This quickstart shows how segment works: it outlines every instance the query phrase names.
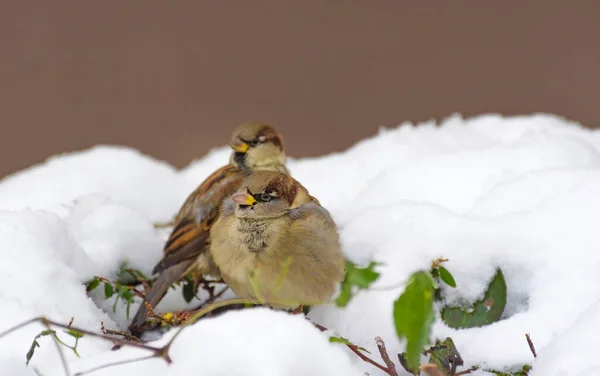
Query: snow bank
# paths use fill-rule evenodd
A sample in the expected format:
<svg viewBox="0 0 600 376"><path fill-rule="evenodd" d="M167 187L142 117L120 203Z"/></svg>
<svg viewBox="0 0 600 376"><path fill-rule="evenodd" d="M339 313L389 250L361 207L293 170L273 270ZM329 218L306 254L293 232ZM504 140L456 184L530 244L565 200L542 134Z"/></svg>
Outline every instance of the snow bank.
<svg viewBox="0 0 600 376"><path fill-rule="evenodd" d="M433 122L387 129L343 152L317 158L289 160L290 171L329 209L339 225L346 256L357 262L382 261L382 276L371 291L359 294L344 310L327 305L313 309L311 318L378 355L373 337L383 336L391 355L402 351L404 345L396 338L391 315L392 306L408 276L441 255L450 259L447 265L459 287L443 291L448 303L480 298L497 265L503 268L508 287L508 304L502 321L486 327L457 331L436 320L434 337L452 336L467 365L477 364L492 368L533 364L532 375L600 375L594 334L600 329L600 251L600 194L600 133L551 115L508 117L488 115L465 120L455 115L437 126ZM228 161L228 149L218 148L181 171L127 148L103 146L57 157L0 181L0 245L3 257L0 267L0 331L18 322L42 314L65 323L74 315L76 325L98 330L102 321L109 327L124 327L127 323L123 305L112 311L112 299L105 302L99 292L88 297L82 284L94 275L114 276L123 262L148 272L160 256L165 233L154 229L151 222L169 220L187 194L213 170ZM201 322L186 331L173 343L171 367L157 360L127 365L96 373L115 376L135 374L156 375L355 375L383 373L356 358L341 345L328 343L326 336L300 317L262 309L230 313ZM0 369L11 375L34 375L33 366L46 376L62 374L56 351L48 338L42 339L29 368L24 365L25 353L41 327L30 327L0 341ZM71 368L80 371L114 360L134 358L146 354L130 348L111 353L109 344L85 338L80 343L81 360L69 354ZM185 306L177 292L169 294L158 310ZM540 356L534 361L523 334L530 333ZM158 344L169 339L170 332Z"/></svg>

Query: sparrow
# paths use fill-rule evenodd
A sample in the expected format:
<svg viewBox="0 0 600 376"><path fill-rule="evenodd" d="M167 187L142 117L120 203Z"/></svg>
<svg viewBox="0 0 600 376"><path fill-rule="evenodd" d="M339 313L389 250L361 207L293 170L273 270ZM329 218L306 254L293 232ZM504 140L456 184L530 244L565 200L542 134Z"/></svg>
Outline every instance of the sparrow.
<svg viewBox="0 0 600 376"><path fill-rule="evenodd" d="M223 279L237 296L256 298L275 308L290 309L299 308L303 305L316 305L329 301L344 276L345 263L336 225L328 211L320 205L298 181L288 175L273 171L258 171L251 174L233 195L224 200L219 217L211 228L211 242L210 253Z"/></svg>
<svg viewBox="0 0 600 376"><path fill-rule="evenodd" d="M164 256L154 268L152 274L158 276L130 324L129 329L133 334L139 334L147 316L146 302L155 307L165 294L170 286L192 273L197 282L204 274L219 278L219 271L213 261L209 250L209 235L211 227L218 217L222 201L236 191L248 175L257 170L271 170L286 174L290 174L285 165L285 155L281 136L272 126L260 123L243 123L234 129L230 145L233 150L228 164L214 172L194 191L187 198L174 219L174 227L164 247Z"/></svg>

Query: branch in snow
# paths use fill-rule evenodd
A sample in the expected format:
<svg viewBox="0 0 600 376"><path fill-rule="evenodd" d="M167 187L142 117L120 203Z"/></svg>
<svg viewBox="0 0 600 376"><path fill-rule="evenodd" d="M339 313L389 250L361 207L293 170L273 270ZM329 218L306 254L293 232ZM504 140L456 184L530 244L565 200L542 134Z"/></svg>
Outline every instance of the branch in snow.
<svg viewBox="0 0 600 376"><path fill-rule="evenodd" d="M151 355L145 357L130 359L102 365L92 368L86 371L79 372L73 375L74 376L82 376L99 370L104 369L115 366L133 363L155 358L155 355Z"/></svg>
<svg viewBox="0 0 600 376"><path fill-rule="evenodd" d="M94 332L79 328L77 328L50 320L44 317L36 317L13 327L1 333L0 334L0 339L18 330L35 322L39 322L49 330L53 327L61 328L70 331L75 331L88 336L105 340L110 341L119 345L125 345L142 349L152 352L154 354L148 358L160 358L169 364L172 363L168 353L168 345L158 348L150 346L140 343L116 338L103 334ZM53 336L66 376L70 376L69 368L60 343L56 336Z"/></svg>
<svg viewBox="0 0 600 376"><path fill-rule="evenodd" d="M525 334L526 338L527 341L530 349L535 359L537 356L536 351L533 343L531 339L529 333Z"/></svg>

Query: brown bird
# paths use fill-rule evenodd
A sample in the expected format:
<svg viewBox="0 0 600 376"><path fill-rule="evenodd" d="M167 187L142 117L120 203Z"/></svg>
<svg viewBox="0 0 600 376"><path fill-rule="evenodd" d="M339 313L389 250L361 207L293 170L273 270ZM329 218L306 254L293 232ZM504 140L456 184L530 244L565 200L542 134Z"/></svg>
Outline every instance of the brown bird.
<svg viewBox="0 0 600 376"><path fill-rule="evenodd" d="M153 308L157 305L172 284L181 280L191 272L197 281L203 274L219 276L219 271L213 261L209 251L209 230L219 215L219 209L224 199L236 191L245 178L254 170L271 170L289 174L285 164L285 155L280 134L271 126L258 123L244 123L234 129L230 146L233 150L229 164L219 169L207 178L186 200L174 220L175 225L164 247L164 256L154 268L152 273L159 275L129 326L130 332L138 334L147 317L147 310L143 303L148 302Z"/></svg>
<svg viewBox="0 0 600 376"><path fill-rule="evenodd" d="M298 181L287 175L278 172L258 171L248 177L237 192L224 201L221 214L211 229L211 254L224 280L238 296L258 298L273 307L290 309L305 305L315 305L329 301L344 276L344 259L336 226L328 211L319 204Z"/></svg>

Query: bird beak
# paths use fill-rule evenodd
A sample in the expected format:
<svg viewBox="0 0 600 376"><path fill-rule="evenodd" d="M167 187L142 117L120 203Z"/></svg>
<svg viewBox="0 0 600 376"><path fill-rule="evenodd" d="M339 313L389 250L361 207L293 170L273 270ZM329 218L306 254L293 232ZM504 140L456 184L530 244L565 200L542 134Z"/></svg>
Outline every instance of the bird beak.
<svg viewBox="0 0 600 376"><path fill-rule="evenodd" d="M244 153L248 151L249 147L249 145L238 138L228 145L234 150L234 151L240 153Z"/></svg>
<svg viewBox="0 0 600 376"><path fill-rule="evenodd" d="M235 194L231 196L231 199L235 202L241 205L247 205L249 206L254 204L257 202L252 195L249 194L244 192L240 192Z"/></svg>

